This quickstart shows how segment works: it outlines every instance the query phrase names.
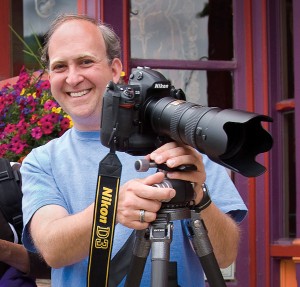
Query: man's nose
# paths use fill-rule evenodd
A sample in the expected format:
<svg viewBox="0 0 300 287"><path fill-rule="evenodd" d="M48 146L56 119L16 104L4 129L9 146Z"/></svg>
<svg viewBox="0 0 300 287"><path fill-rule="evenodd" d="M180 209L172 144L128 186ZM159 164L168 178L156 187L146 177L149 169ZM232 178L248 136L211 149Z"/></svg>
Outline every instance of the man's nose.
<svg viewBox="0 0 300 287"><path fill-rule="evenodd" d="M74 67L70 67L68 71L67 77L66 80L67 84L69 84L71 86L75 86L81 82L82 82L84 78L83 76L78 69Z"/></svg>

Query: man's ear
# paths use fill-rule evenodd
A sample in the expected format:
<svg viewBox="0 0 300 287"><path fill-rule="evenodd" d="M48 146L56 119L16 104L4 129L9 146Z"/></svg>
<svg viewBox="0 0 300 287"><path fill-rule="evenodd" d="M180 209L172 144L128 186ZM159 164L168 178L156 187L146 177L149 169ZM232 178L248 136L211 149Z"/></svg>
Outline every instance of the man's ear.
<svg viewBox="0 0 300 287"><path fill-rule="evenodd" d="M122 69L122 63L120 59L118 58L114 58L111 65L112 73L113 77L113 81L114 83L118 83L119 80L121 75Z"/></svg>

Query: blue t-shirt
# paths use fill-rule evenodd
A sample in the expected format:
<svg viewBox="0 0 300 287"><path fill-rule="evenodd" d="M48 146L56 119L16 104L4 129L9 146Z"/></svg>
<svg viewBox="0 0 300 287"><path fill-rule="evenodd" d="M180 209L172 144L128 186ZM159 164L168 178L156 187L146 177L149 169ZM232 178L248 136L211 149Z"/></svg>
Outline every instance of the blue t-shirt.
<svg viewBox="0 0 300 287"><path fill-rule="evenodd" d="M43 206L51 204L63 206L71 215L86 209L94 200L96 187L99 163L110 150L100 143L100 132L81 132L72 127L62 137L53 140L47 144L35 149L27 156L22 165L21 170L23 182L22 188L23 192L23 212L24 224L23 243L31 251L35 250L28 232L27 225L34 213ZM234 212L236 222L240 222L246 214L247 209L229 176L225 168L211 161L204 154L204 160L207 176L206 183L209 188L212 201L225 213ZM178 285L183 286L204 286L203 272L199 260L182 228L180 220L174 221L173 237L170 250L170 261L176 261L178 270ZM87 258L78 263L58 269L52 269L51 281L53 286L58 287L76 286L77 287L86 286L86 278L88 262ZM141 157L134 157L125 153L117 153L122 165L121 185L131 179L136 178L143 178L155 172L155 168L145 172L137 172L134 167L135 161ZM131 234L132 230L117 223L115 230L112 257L120 249ZM151 253L148 257L142 280L141 286L151 286Z"/></svg>

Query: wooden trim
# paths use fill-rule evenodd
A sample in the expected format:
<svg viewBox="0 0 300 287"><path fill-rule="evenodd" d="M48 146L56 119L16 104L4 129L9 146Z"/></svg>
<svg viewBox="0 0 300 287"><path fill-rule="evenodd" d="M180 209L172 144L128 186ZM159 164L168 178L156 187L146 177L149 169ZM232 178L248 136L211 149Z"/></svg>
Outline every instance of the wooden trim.
<svg viewBox="0 0 300 287"><path fill-rule="evenodd" d="M11 43L11 35L9 27L11 18L10 19L11 11L11 4L10 6L11 1L9 0L1 0L0 3L0 33L1 37L0 54L0 80L2 80L10 77L11 76L12 68Z"/></svg>
<svg viewBox="0 0 300 287"><path fill-rule="evenodd" d="M101 7L102 0L77 0L77 8L78 14L82 14L87 15L96 19L100 20L102 10Z"/></svg>
<svg viewBox="0 0 300 287"><path fill-rule="evenodd" d="M253 53L252 14L252 0L245 0L244 3L245 27L245 64L245 89L246 93L245 98L246 109L251 112L255 111L254 110L254 101L253 97L254 93L253 70L254 70L253 63ZM249 179L248 182L248 201L249 233L248 235L249 239L249 255L251 259L249 265L249 274L257 274L257 260L256 251L257 247L256 238L257 240L256 227L257 222L256 213L256 201L255 184L254 179ZM249 277L249 286L253 287L257 285L257 277L253 275Z"/></svg>
<svg viewBox="0 0 300 287"><path fill-rule="evenodd" d="M237 61L216 61L210 60L206 61L192 60L175 60L141 59L132 58L130 65L133 67L142 66L146 66L150 67L154 69L158 68L171 69L176 69L181 68L179 69L194 70L209 70L222 71L222 70L226 71L230 70L231 72L237 68Z"/></svg>
<svg viewBox="0 0 300 287"><path fill-rule="evenodd" d="M280 264L280 286L283 287L298 287L295 274L296 270L295 266L295 262L292 261L294 260L282 260Z"/></svg>
<svg viewBox="0 0 300 287"><path fill-rule="evenodd" d="M300 257L300 238L296 238L292 240L291 239L287 239L279 240L281 241L270 245L270 253L272 257Z"/></svg>
<svg viewBox="0 0 300 287"><path fill-rule="evenodd" d="M288 100L283 100L279 102L276 103L276 110L280 112L293 111L295 108L295 100L293 99L286 99Z"/></svg>
<svg viewBox="0 0 300 287"><path fill-rule="evenodd" d="M254 111L260 114L269 115L269 105L268 70L268 56L267 33L267 5L266 0L262 0L260 1L252 1L252 16L253 58L253 71L254 93L253 101L254 107ZM260 271L263 275L256 278L258 286L262 284L261 286L270 286L270 254L269 250L270 238L270 209L269 162L269 153L265 153L257 158L267 169L266 173L256 179L256 185L254 191L256 195L256 243L256 265L257 275ZM264 123L265 128L268 128L268 124Z"/></svg>
<svg viewBox="0 0 300 287"><path fill-rule="evenodd" d="M130 44L130 5L128 0L123 0L123 70L125 73L126 80L129 76L131 68L130 67L130 59L131 55Z"/></svg>
<svg viewBox="0 0 300 287"><path fill-rule="evenodd" d="M300 257L300 246L294 245L284 245L272 244L270 247L270 255L273 257L280 257L284 258L293 257Z"/></svg>
<svg viewBox="0 0 300 287"><path fill-rule="evenodd" d="M296 166L295 166L298 176L296 176L296 196L297 194L296 203L296 207L297 213L296 217L297 223L297 237L300 237L300 211L299 213L300 207L300 178L299 174L300 166L300 153L299 149L300 141L300 83L299 79L300 75L300 56L299 52L300 46L300 32L299 28L300 22L300 0L293 0L293 25L294 37L293 35L294 43L294 76L294 87L295 109L295 158ZM297 277L300 282L300 269L297 269Z"/></svg>

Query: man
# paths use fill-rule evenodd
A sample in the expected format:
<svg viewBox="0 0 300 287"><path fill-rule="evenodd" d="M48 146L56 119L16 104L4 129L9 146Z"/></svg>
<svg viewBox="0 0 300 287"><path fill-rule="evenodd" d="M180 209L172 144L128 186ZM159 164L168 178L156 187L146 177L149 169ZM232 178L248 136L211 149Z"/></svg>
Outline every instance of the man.
<svg viewBox="0 0 300 287"><path fill-rule="evenodd" d="M0 287L30 287L37 286L35 282L35 278L50 278L50 270L37 254L28 252L23 245L18 243L19 239L16 230L12 225L8 223L2 212L0 210ZM6 192L10 192L8 189Z"/></svg>
<svg viewBox="0 0 300 287"><path fill-rule="evenodd" d="M83 16L63 15L54 22L49 31L44 50L44 55L49 71L52 94L65 111L72 117L74 127L65 133L62 137L32 151L22 164L24 228L23 241L27 248L39 251L48 264L52 267L52 286L85 286L93 215L95 193L99 163L109 150L100 144L100 120L102 105L102 97L107 83L111 80L118 82L122 69L120 58L120 44L114 33L102 24L98 25L95 21ZM158 163L166 163L170 168L185 164L194 164L197 170L186 172L168 172L167 177L194 182L195 204L199 203L203 197L202 185L205 181L210 188L213 203L200 213L206 224L215 255L221 268L230 265L236 258L239 239L239 229L235 221L240 221L245 216L246 208L224 168L212 162L190 147L172 143L163 145L146 157ZM113 256L121 247L134 229L141 230L148 228L150 222L154 221L163 201L169 200L175 196L175 190L171 188L158 188L152 186L161 182L165 175L161 172L138 173L133 169L136 158L124 153L117 153L123 166L117 212L117 219L113 248ZM204 286L203 273L198 259L191 247L178 221L174 225L174 232L171 250L171 261L177 261L179 275L178 284L182 286ZM148 262L143 275L142 286L149 286L151 277ZM145 212L141 218L141 210Z"/></svg>
<svg viewBox="0 0 300 287"><path fill-rule="evenodd" d="M32 286L36 286L34 279L26 275L26 273L28 274L30 270L30 261L29 254L22 244L18 244L18 237L14 229L6 220L1 211L0 212L0 286L4 287L22 286L27 287Z"/></svg>

